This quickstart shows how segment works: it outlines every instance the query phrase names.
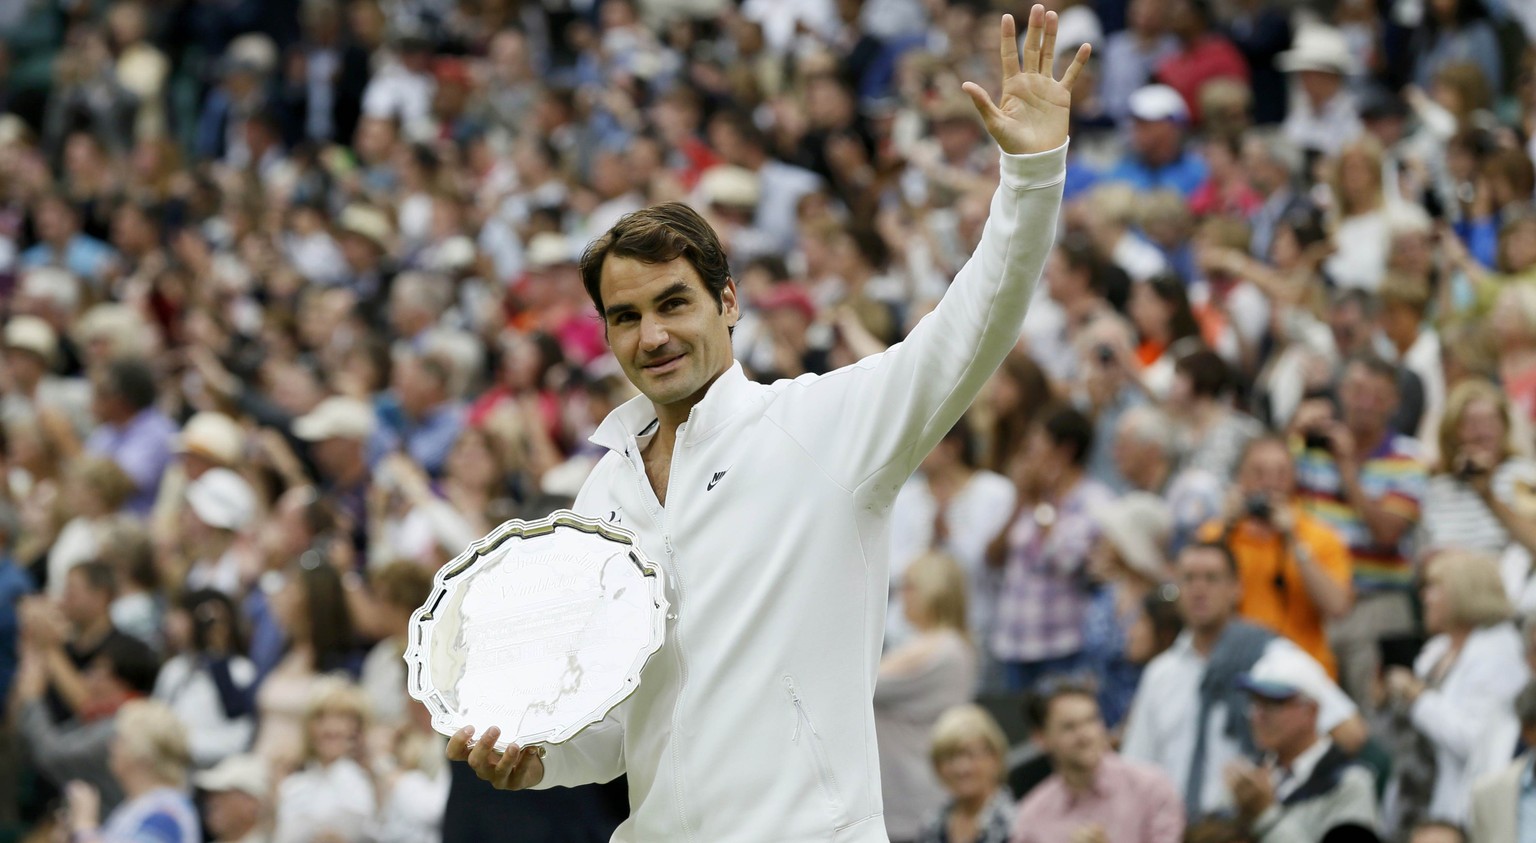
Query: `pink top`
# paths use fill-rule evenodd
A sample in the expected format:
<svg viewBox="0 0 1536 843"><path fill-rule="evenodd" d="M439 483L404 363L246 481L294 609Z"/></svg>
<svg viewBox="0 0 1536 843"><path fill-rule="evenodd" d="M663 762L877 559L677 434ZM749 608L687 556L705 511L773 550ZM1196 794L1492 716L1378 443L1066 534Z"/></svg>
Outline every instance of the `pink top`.
<svg viewBox="0 0 1536 843"><path fill-rule="evenodd" d="M1070 792L1059 775L1051 775L1023 800L1015 817L1010 843L1060 843L1071 839L1073 833L1084 826L1099 825L1104 829L1106 839L1115 843L1180 843L1185 829L1185 815L1181 798L1165 774L1156 768L1126 760L1113 753L1106 753L1100 764L1091 789L1081 795Z"/></svg>

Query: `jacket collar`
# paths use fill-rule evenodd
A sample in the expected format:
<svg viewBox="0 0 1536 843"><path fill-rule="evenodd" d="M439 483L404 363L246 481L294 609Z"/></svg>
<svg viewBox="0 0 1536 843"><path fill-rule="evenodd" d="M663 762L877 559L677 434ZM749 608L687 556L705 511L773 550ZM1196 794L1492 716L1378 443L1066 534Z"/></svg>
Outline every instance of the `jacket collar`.
<svg viewBox="0 0 1536 843"><path fill-rule="evenodd" d="M752 382L747 379L740 363L734 361L732 366L720 375L708 389L704 397L690 411L683 443L693 444L710 436L747 404L754 391ZM593 443L613 451L623 452L656 420L657 414L650 399L643 394L636 396L613 410L588 439Z"/></svg>

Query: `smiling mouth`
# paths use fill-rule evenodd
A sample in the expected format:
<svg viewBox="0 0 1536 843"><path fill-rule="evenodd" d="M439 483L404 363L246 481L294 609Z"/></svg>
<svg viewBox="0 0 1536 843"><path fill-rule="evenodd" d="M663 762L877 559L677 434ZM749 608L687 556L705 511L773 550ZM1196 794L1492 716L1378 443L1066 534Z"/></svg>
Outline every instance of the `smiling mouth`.
<svg viewBox="0 0 1536 843"><path fill-rule="evenodd" d="M660 360L645 364L642 369L649 372L658 372L667 370L680 361L684 355L678 354Z"/></svg>

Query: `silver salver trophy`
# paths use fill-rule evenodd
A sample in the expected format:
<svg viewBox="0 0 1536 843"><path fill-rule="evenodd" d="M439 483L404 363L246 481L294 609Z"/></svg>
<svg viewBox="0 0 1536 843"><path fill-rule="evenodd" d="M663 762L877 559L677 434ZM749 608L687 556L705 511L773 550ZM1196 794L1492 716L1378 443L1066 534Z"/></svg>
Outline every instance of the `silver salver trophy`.
<svg viewBox="0 0 1536 843"><path fill-rule="evenodd" d="M661 569L644 556L630 531L562 509L538 521L507 521L438 571L429 601L413 613L405 657L409 694L429 708L434 729L449 736L470 724L478 735L493 725L503 730L496 747L559 744L599 721L637 688L644 663L663 645L668 608Z"/></svg>

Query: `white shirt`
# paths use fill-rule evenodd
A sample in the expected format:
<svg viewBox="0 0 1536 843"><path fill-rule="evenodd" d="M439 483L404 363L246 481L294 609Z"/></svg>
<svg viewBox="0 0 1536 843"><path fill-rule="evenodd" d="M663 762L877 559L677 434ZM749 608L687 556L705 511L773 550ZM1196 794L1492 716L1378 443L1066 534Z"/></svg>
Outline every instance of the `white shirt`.
<svg viewBox="0 0 1536 843"><path fill-rule="evenodd" d="M1315 108L1308 97L1298 91L1291 97L1289 110L1281 129L1285 138L1298 148L1304 150L1318 150L1331 157L1359 137L1363 129L1354 100L1347 90L1342 89L1320 108Z"/></svg>
<svg viewBox="0 0 1536 843"><path fill-rule="evenodd" d="M446 763L435 774L412 770L403 774L384 797L371 843L436 843L441 840L442 825L452 779Z"/></svg>
<svg viewBox="0 0 1536 843"><path fill-rule="evenodd" d="M1389 234L1385 211L1380 209L1369 213L1352 216L1339 221L1333 240L1338 250L1324 262L1324 269L1340 287L1362 289L1373 293L1379 288L1386 266L1389 247Z"/></svg>
<svg viewBox="0 0 1536 843"><path fill-rule="evenodd" d="M1016 492L1013 482L997 473L977 470L944 512L948 538L935 548L934 529L938 506L922 473L915 474L901 489L891 511L891 596L887 611L886 650L908 638L913 633L904 615L901 585L907 566L914 560L931 549L939 549L954 557L966 574L969 585L968 608L973 641L988 641L998 592L1001 587L1001 571L990 569L984 557L989 544L1008 524L1015 508Z"/></svg>
<svg viewBox="0 0 1536 843"><path fill-rule="evenodd" d="M1197 741L1198 714L1200 709L1199 686L1209 660L1194 649L1192 632L1184 631L1172 646L1147 665L1126 722L1121 753L1126 758L1162 767L1182 794L1187 782ZM1231 714L1220 700L1213 707L1207 722L1207 756L1199 808L1206 813L1230 807L1230 797L1221 772L1229 763L1241 757L1241 747L1225 734L1227 719ZM1318 733L1324 736L1356 713L1356 705L1336 686L1330 686L1334 693L1319 702ZM1311 658L1290 641L1276 636L1266 648L1288 648L1301 657Z"/></svg>
<svg viewBox="0 0 1536 843"><path fill-rule="evenodd" d="M1169 266L1163 253L1155 246L1128 230L1116 243L1112 252L1111 259L1135 281L1145 281L1156 275L1169 271Z"/></svg>
<svg viewBox="0 0 1536 843"><path fill-rule="evenodd" d="M1316 766L1332 746L1332 739L1325 737L1316 741L1293 760L1288 771L1284 771L1278 765L1273 769L1274 795L1277 803L1283 802L1303 784L1309 780Z"/></svg>
<svg viewBox="0 0 1536 843"><path fill-rule="evenodd" d="M313 763L283 780L278 788L275 827L271 843L308 843L327 831L347 841L366 841L376 810L373 781L357 762L349 758L342 758L326 766Z"/></svg>
<svg viewBox="0 0 1536 843"><path fill-rule="evenodd" d="M207 667L199 664L197 657L180 653L167 661L158 674L153 693L154 698L163 702L175 713L185 729L192 757L197 767L207 769L229 756L248 749L254 735L254 714L233 718L227 716L216 685ZM256 681L256 668L251 661L242 656L231 657L229 665L231 677L237 687L249 687Z"/></svg>

